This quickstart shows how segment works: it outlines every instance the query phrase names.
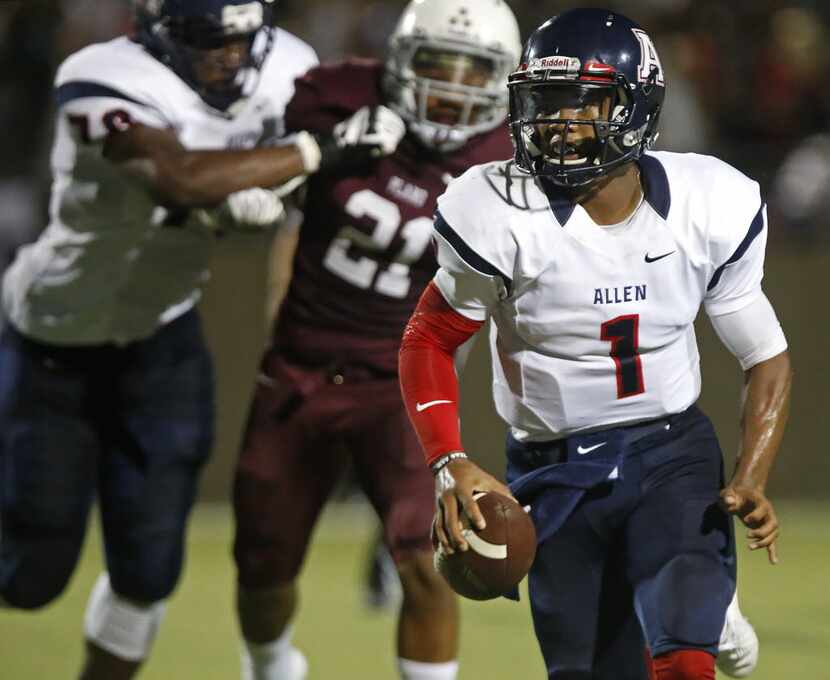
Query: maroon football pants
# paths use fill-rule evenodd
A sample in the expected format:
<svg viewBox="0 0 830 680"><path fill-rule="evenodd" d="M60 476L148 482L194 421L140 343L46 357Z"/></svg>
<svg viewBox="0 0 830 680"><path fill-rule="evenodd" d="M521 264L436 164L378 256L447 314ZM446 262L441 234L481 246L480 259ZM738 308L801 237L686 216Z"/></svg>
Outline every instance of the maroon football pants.
<svg viewBox="0 0 830 680"><path fill-rule="evenodd" d="M237 467L234 489L236 528L234 551L240 584L253 589L270 587L293 580L299 572L316 520L350 459L355 475L383 524L385 540L396 562L405 558L407 552L431 549L429 536L434 504L433 480L407 417L395 376L379 376L367 368L346 366L333 369L311 369L291 363L273 350L263 361Z"/></svg>

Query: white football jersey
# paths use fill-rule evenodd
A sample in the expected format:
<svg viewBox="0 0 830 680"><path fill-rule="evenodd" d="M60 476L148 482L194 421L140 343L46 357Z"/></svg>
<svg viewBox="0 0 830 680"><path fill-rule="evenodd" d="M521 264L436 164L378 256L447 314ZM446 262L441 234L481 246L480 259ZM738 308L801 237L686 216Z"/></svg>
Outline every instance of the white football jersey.
<svg viewBox="0 0 830 680"><path fill-rule="evenodd" d="M581 206L570 203L563 194L517 172L508 161L476 166L452 183L438 202L435 229L440 268L434 280L448 302L461 314L476 320L490 319L496 408L519 440L543 441L610 426L643 421L683 411L697 400L701 386L698 351L693 323L702 302L710 316L738 311L760 297L766 235L766 214L757 183L713 157L655 151L638 160L645 192L644 200L627 222L610 227L598 227Z"/></svg>
<svg viewBox="0 0 830 680"><path fill-rule="evenodd" d="M56 75L57 123L52 158L53 182L49 224L38 241L22 249L4 278L3 301L6 317L22 332L41 341L58 344L123 343L147 337L159 327L192 308L208 275L207 267L213 239L211 233L187 213L173 214L155 204L147 192L102 157L102 140L128 117L141 124L174 130L183 146L192 149L250 148L282 137L284 108L294 94L294 80L318 62L310 46L283 30L275 29L275 41L255 88L225 114L210 108L181 78L126 36L88 47L67 58Z"/></svg>

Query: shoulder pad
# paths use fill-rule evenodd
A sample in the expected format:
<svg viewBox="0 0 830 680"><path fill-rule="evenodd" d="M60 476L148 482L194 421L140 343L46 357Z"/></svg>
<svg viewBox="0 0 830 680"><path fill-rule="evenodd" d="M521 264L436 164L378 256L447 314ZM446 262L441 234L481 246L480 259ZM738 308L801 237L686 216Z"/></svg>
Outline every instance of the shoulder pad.
<svg viewBox="0 0 830 680"><path fill-rule="evenodd" d="M512 161L497 161L473 166L450 183L444 195L439 198L439 208L445 202L450 205L456 202L468 205L480 206L485 211L513 210L534 212L548 210L549 205L543 194L539 192L533 177L518 170Z"/></svg>
<svg viewBox="0 0 830 680"><path fill-rule="evenodd" d="M112 41L92 45L70 56L59 68L55 80L56 103L60 107L70 102L99 99L119 99L129 108L142 107L151 112L153 119L167 121L175 120L177 112L197 97L175 74L145 51L142 46L125 38L118 38Z"/></svg>
<svg viewBox="0 0 830 680"><path fill-rule="evenodd" d="M274 27L274 45L263 66L259 89L269 88L284 92L288 88L288 97L293 89L294 81L319 64L319 59L314 49L304 41L286 30Z"/></svg>
<svg viewBox="0 0 830 680"><path fill-rule="evenodd" d="M526 191L523 182L530 178L517 174L510 161L501 161L473 167L460 177L450 183L447 190L438 200L436 230L471 267L486 273L499 272L510 288L517 248L513 233L513 228L516 217L525 211L535 209L531 195L537 192ZM482 268L480 263L486 263L488 267Z"/></svg>
<svg viewBox="0 0 830 680"><path fill-rule="evenodd" d="M653 154L665 168L670 185L673 204L685 206L684 218L701 229L711 260L717 264L726 261L747 238L755 238L765 225L764 206L759 184L729 164L712 156L688 153L657 152Z"/></svg>
<svg viewBox="0 0 830 680"><path fill-rule="evenodd" d="M286 56L299 66L302 74L310 68L319 64L319 59L317 54L313 47L297 36L279 27L275 27L272 29L275 33L274 40L275 40L271 55L272 56L276 55L280 57L280 62ZM279 64L285 69L285 63Z"/></svg>
<svg viewBox="0 0 830 680"><path fill-rule="evenodd" d="M375 106L382 103L380 85L382 66L378 61L361 59L351 59L344 61L323 65L313 68L295 82L296 92L286 111L286 128L291 131L303 130L328 131L337 123L364 106Z"/></svg>

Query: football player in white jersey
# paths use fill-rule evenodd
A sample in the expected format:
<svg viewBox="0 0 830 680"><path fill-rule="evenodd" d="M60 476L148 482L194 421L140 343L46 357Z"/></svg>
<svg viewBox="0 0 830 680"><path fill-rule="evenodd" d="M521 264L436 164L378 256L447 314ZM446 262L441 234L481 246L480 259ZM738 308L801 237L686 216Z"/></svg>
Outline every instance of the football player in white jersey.
<svg viewBox="0 0 830 680"><path fill-rule="evenodd" d="M434 230L440 268L409 322L400 353L400 378L408 411L436 477L438 539L446 551L469 549L460 530L459 513L464 511L479 528L484 523L472 493L491 490L512 494L530 507L540 543L528 582L535 629L550 678L644 678L638 639L645 640L653 658L652 676L662 680L713 680L720 636L736 584L733 513L748 527L749 549L765 549L774 564L779 525L764 488L787 421L791 376L786 339L761 285L767 228L765 207L757 184L723 162L708 156L647 151L655 138L666 83L658 55L645 30L621 15L601 9L574 9L546 21L529 39L519 67L509 80L515 161L477 166L451 184L438 203ZM466 456L459 434L453 352L490 318L495 403L510 428L506 488ZM732 478L724 478L721 452L709 419L694 405L702 388L693 323L701 305L745 372L741 442Z"/></svg>
<svg viewBox="0 0 830 680"><path fill-rule="evenodd" d="M401 119L383 108L344 123L327 138L299 132L278 145L285 106L294 93L294 80L318 62L314 51L299 39L271 25L271 2L256 0L142 0L136 4L136 34L82 49L62 63L56 78L57 128L52 158L54 178L50 224L36 243L22 249L4 278L3 305L7 323L0 344L0 604L23 609L41 608L62 593L77 563L93 496L100 504L107 570L94 586L85 617L87 656L82 676L86 680L120 680L132 677L148 654L167 600L181 573L186 520L196 491L198 474L211 448L214 400L211 362L195 309L207 272L208 258L216 228L268 228L280 220L283 204L273 187L336 164L390 153L405 130Z"/></svg>

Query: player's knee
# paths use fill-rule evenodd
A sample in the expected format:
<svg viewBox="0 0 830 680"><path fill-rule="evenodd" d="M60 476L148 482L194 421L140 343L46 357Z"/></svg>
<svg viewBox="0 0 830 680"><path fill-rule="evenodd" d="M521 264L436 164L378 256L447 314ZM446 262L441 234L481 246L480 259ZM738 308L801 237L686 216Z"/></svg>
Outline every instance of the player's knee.
<svg viewBox="0 0 830 680"><path fill-rule="evenodd" d="M50 543L48 547L25 555L3 587L2 597L7 606L18 609L33 610L41 608L51 603L63 593L74 570L78 554L78 546L56 546Z"/></svg>
<svg viewBox="0 0 830 680"><path fill-rule="evenodd" d="M165 602L159 601L149 604L142 604L113 591L108 574L102 574L94 586L88 603L84 621L85 636L91 644L123 660L136 662L143 661L148 655L165 612Z"/></svg>
<svg viewBox="0 0 830 680"><path fill-rule="evenodd" d="M177 585L181 574L181 560L172 559L153 563L145 560L142 565L131 569L120 568L116 563L111 565L113 586L116 592L123 598L132 602L147 605L166 600L171 596Z"/></svg>
<svg viewBox="0 0 830 680"><path fill-rule="evenodd" d="M121 596L133 602L150 604L168 599L175 589L181 575L184 560L185 542L184 518L180 522L167 530L148 532L145 539L126 542L114 541L112 545L108 546L107 561L113 589Z"/></svg>
<svg viewBox="0 0 830 680"><path fill-rule="evenodd" d="M431 552L423 551L416 551L398 558L397 565L405 601L415 607L434 608L444 607L454 602L455 598L447 584L434 567Z"/></svg>
<svg viewBox="0 0 830 680"><path fill-rule="evenodd" d="M68 577L60 582L42 583L12 583L0 601L0 607L4 605L9 608L25 610L37 610L49 604L58 598L64 590L68 581Z"/></svg>
<svg viewBox="0 0 830 680"><path fill-rule="evenodd" d="M177 586L179 574L163 574L147 575L142 578L134 579L126 582L123 588L119 587L119 591L126 600L145 606L169 599Z"/></svg>
<svg viewBox="0 0 830 680"><path fill-rule="evenodd" d="M654 657L654 668L657 680L715 680L715 657L707 652L694 649L684 649L673 651Z"/></svg>
<svg viewBox="0 0 830 680"><path fill-rule="evenodd" d="M288 550L271 540L261 541L244 540L237 536L234 546L234 557L237 567L239 583L245 588L253 590L276 587L280 585L294 581L298 576L302 563L302 554L297 555L294 551Z"/></svg>
<svg viewBox="0 0 830 680"><path fill-rule="evenodd" d="M238 582L246 589L257 590L272 588L295 580L300 571L309 542L312 524L305 515L298 521L276 522L272 519L288 506L281 503L274 504L272 497L275 492L272 484L263 480L257 470L245 470L240 467L237 472L234 494L234 505L236 520L236 533L233 546L233 554L237 569Z"/></svg>
<svg viewBox="0 0 830 680"><path fill-rule="evenodd" d="M674 640L682 644L698 644L702 641L718 639L722 630L725 612L733 596L734 583L727 575L722 565L711 554L691 553L678 556L667 562L659 571L650 594L651 601L660 603L660 630L654 629L654 621L649 634L652 643L657 643L660 638ZM707 598L700 599L700 592L707 592ZM659 649L659 644L655 644L655 649ZM646 621L647 630L650 624Z"/></svg>

